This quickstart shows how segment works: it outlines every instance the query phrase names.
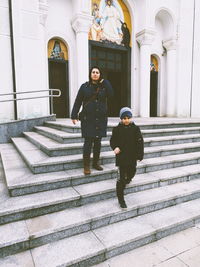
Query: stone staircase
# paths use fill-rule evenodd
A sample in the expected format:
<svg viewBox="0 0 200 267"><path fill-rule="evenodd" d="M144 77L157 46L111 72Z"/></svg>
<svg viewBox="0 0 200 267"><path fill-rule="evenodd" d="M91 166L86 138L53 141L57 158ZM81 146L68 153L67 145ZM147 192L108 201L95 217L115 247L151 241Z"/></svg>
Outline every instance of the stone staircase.
<svg viewBox="0 0 200 267"><path fill-rule="evenodd" d="M79 126L72 126L70 121L58 120L54 122L47 122L42 126L35 127L33 132L25 132L23 137L12 138L12 143L0 145L1 158L7 191L0 190L0 262L0 266L9 266L10 261L15 266L23 266L19 259L24 258L24 253L28 253L29 257L24 266L48 267L53 266L91 266L110 258L195 225L200 219L200 121L196 120L171 119L147 120L138 118L136 122L142 131L145 143L145 156L143 161L138 163L137 173L132 183L128 185L125 191L128 210L121 210L118 205L115 190L116 178L118 174L114 164L115 160L114 155L109 146L109 140L112 128L118 122L114 119L109 121L108 137L103 140L102 147L101 160L104 166L104 171L92 170L92 174L88 176L83 176L82 163L82 140Z"/></svg>

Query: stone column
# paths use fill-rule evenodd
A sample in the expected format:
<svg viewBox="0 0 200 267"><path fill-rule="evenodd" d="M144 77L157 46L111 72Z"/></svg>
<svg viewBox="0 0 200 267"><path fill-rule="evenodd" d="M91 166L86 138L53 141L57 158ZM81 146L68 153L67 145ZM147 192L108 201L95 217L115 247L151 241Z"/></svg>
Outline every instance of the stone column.
<svg viewBox="0 0 200 267"><path fill-rule="evenodd" d="M139 76L140 86L139 90L140 102L140 116L143 117L149 117L150 113L150 66L151 46L152 44L155 36L155 32L153 30L145 29L136 34L136 39L140 46L140 59Z"/></svg>
<svg viewBox="0 0 200 267"><path fill-rule="evenodd" d="M176 116L177 93L176 82L176 76L177 72L176 65L176 46L177 40L174 38L162 42L164 43L163 44L167 51L167 88L166 111L166 115L169 116Z"/></svg>
<svg viewBox="0 0 200 267"><path fill-rule="evenodd" d="M76 33L76 52L77 72L78 86L79 86L84 82L88 80L89 66L89 55L88 38L88 34L92 21L93 17L87 14L86 14L80 13L82 14L76 14L72 21L72 26L74 30Z"/></svg>

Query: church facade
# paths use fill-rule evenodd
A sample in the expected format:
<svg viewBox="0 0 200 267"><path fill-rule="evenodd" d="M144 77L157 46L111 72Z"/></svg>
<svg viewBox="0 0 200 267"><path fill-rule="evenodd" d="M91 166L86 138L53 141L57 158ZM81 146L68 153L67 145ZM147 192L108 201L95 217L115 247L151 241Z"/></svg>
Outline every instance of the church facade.
<svg viewBox="0 0 200 267"><path fill-rule="evenodd" d="M200 36L198 28L200 21L200 2L196 0L61 0L20 0L16 1L6 0L0 0L0 40L1 54L0 67L1 71L0 80L0 122L5 121L46 116L55 111L58 118L68 118L78 90L81 84L88 80L89 67L96 66L101 68L106 79L110 80L113 86L115 94L113 99L108 104L108 112L110 117L117 117L121 106L130 106L133 110L134 116L147 117L200 117L199 101L200 97ZM48 88L57 88L61 90L61 97L53 99L53 112L50 103ZM13 98L13 93L19 101L2 102ZM27 97L31 99L19 100ZM32 99L36 96L41 98Z"/></svg>

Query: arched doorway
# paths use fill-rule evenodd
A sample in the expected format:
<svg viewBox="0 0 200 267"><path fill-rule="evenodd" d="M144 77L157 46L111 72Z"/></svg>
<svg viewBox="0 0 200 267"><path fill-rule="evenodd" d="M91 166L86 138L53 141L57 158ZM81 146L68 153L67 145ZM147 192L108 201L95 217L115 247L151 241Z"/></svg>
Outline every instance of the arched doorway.
<svg viewBox="0 0 200 267"><path fill-rule="evenodd" d="M156 57L152 55L151 54L150 72L150 117L157 117L158 115L158 69L158 61Z"/></svg>
<svg viewBox="0 0 200 267"><path fill-rule="evenodd" d="M55 116L58 118L64 118L69 117L69 92L68 71L68 53L67 48L63 42L58 39L51 39L48 44L48 56L49 78L49 88L61 89L61 96L58 98L54 98L53 101L53 113L57 115Z"/></svg>
<svg viewBox="0 0 200 267"><path fill-rule="evenodd" d="M119 111L122 106L131 106L131 33L131 28L132 28L130 15L128 9L122 0L91 0L93 21L89 34L89 46L90 66L97 66L101 68L105 78L110 81L114 89L114 98L108 101L108 116L114 117L119 115Z"/></svg>

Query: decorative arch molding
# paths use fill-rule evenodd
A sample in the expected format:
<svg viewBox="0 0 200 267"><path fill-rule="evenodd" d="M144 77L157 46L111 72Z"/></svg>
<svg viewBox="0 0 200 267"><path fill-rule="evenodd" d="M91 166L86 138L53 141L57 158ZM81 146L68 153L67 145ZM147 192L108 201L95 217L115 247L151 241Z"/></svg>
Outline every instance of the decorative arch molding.
<svg viewBox="0 0 200 267"><path fill-rule="evenodd" d="M151 57L155 58L157 62L156 71L160 71L160 56L158 54L154 53L153 54L152 52Z"/></svg>
<svg viewBox="0 0 200 267"><path fill-rule="evenodd" d="M172 11L167 8L162 7L157 10L156 11L154 17L154 25L156 29L156 19L160 20L162 24L164 33L164 39L169 39L175 36L176 30L176 26L175 28L176 22L176 20L174 15Z"/></svg>

